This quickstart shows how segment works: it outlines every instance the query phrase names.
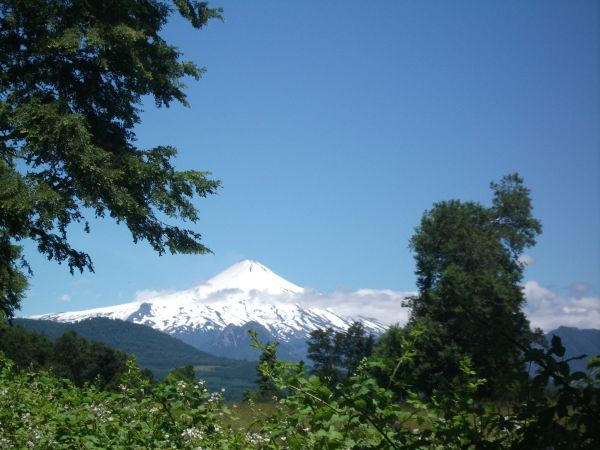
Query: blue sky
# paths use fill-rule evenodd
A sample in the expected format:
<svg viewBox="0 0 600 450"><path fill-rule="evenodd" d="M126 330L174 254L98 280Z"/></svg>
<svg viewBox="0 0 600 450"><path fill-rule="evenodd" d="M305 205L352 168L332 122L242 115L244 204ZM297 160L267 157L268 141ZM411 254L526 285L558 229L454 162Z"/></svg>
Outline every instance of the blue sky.
<svg viewBox="0 0 600 450"><path fill-rule="evenodd" d="M195 226L215 255L157 257L144 242L134 246L127 230L105 220L94 222L90 236L73 227L73 241L92 255L97 273L70 276L67 268L44 260L27 247L34 275L20 315L89 308L131 301L139 290L187 289L243 258L255 258L288 280L326 293L364 288L410 291L415 287L414 264L407 244L424 211L437 201L453 198L490 202L489 182L514 171L521 173L532 192L534 212L545 227L536 247L527 252L532 261L523 279L554 295L559 303L586 297L600 310L600 4L596 1L422 1L383 1L371 3L347 0L322 2L228 1L210 3L224 8L225 23L214 21L200 33L176 18L165 29L165 36L190 59L208 70L200 81L188 80L189 108L156 109L148 100L137 135L140 147L170 144L179 148L178 169L210 170L224 185L218 195L197 201L202 220Z"/></svg>

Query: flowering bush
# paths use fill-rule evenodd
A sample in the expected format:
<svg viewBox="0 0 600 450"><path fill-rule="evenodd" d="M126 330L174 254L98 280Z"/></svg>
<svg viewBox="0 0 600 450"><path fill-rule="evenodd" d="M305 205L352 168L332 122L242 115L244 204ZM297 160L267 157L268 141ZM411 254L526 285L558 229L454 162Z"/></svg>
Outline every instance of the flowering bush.
<svg viewBox="0 0 600 450"><path fill-rule="evenodd" d="M40 373L17 371L12 362L0 354L0 448L71 449L428 449L600 449L600 409L599 405L600 379L597 371L589 375L579 372L571 373L564 361L556 360L565 353L560 341L554 341L550 350L531 350L529 356L541 368L536 376L523 382L521 400L503 408L475 401L475 393L486 382L475 374L468 359L460 361L462 375L449 395L435 393L426 399L407 388L403 402L399 402L396 393L380 385L370 374L385 364L364 359L354 375L334 387L317 377L306 375L302 365L279 361L263 365L261 369L286 396L275 400L278 406L266 418L261 417L246 429L238 429L231 426L235 419L223 401L221 393L209 393L203 382L189 382L169 375L162 383L152 386L131 360L116 392L103 391L92 384L79 388L68 381L59 379L45 372ZM592 359L591 369L600 367L600 359ZM546 389L550 380L556 385L553 391Z"/></svg>
<svg viewBox="0 0 600 450"><path fill-rule="evenodd" d="M11 361L0 355L0 448L71 449L75 448L96 449L165 449L227 448L229 441L235 442L236 435L219 424L228 412L222 401L222 394L208 393L203 382L189 383L168 376L164 383L151 387L132 360L128 364L128 369L117 392L102 391L92 384L79 389L68 381L58 379L45 372L35 373L16 371Z"/></svg>

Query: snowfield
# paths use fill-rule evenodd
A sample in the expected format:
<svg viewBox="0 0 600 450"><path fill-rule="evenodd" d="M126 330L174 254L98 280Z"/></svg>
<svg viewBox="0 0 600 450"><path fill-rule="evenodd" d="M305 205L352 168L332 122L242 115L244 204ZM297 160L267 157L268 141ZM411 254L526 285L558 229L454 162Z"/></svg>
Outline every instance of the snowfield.
<svg viewBox="0 0 600 450"><path fill-rule="evenodd" d="M31 318L67 322L75 322L94 317L102 317L124 320L146 325L167 333L180 336L184 334L221 331L230 326L243 326L249 323L258 323L268 331L274 339L284 342L294 339L305 339L314 329L331 327L335 330L345 330L355 320L362 320L367 331L379 335L386 327L378 320L361 317L344 317L329 308L303 307L299 302L305 289L285 280L257 261L251 260L242 260L209 280L190 289L168 293L157 293L135 302L81 311L54 313L35 316Z"/></svg>

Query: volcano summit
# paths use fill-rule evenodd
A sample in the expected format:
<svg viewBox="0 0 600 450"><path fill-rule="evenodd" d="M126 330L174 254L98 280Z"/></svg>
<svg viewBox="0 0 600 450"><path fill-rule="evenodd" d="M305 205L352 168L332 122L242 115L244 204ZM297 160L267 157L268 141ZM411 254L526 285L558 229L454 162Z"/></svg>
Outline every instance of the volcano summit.
<svg viewBox="0 0 600 450"><path fill-rule="evenodd" d="M257 261L251 260L242 260L209 280L190 289L168 293L155 293L141 301L81 311L44 314L32 318L66 322L75 322L94 317L104 317L129 321L150 326L180 339L202 350L218 355L247 359L258 359L257 350L251 348L247 329L254 329L262 341L280 341L279 353L283 358L305 359L306 341L310 332L318 328L332 328L337 331L346 330L355 319L362 321L368 333L379 334L385 329L383 324L375 320L362 317L345 317L328 308L305 307L301 305L305 289L285 280Z"/></svg>

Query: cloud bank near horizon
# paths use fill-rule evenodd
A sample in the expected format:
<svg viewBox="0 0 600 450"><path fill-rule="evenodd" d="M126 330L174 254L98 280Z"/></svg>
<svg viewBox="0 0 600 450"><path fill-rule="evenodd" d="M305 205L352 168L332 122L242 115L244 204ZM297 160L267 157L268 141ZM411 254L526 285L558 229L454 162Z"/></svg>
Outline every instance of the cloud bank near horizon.
<svg viewBox="0 0 600 450"><path fill-rule="evenodd" d="M572 285L569 296L561 295L550 289L544 287L535 281L527 281L523 287L526 300L524 310L532 326L548 332L562 326L600 329L600 298L589 295L590 287L583 284ZM351 317L361 316L367 318L373 318L387 325L396 324L404 325L407 321L409 316L409 308L403 305L408 297L416 295L417 292L368 289L362 289L357 291L337 291L330 294L321 294L313 291L309 291L293 300L307 306L330 308L342 316Z"/></svg>
<svg viewBox="0 0 600 450"><path fill-rule="evenodd" d="M600 329L600 298L589 295L589 286L578 284L572 286L571 293L567 296L561 295L550 289L544 287L535 281L527 281L523 287L526 300L524 310L532 326L548 332L562 326ZM362 316L368 318L374 318L387 325L398 323L402 325L407 322L409 314L409 308L403 305L407 298L418 293L408 291L404 292L388 290L362 289L358 291L337 291L330 294L308 293L301 296L301 304L325 308L330 308L341 315L349 317Z"/></svg>
<svg viewBox="0 0 600 450"><path fill-rule="evenodd" d="M308 290L304 293L289 299L305 307L329 308L336 313L344 317L355 318L361 317L369 319L374 319L386 325L398 324L403 325L408 321L409 309L403 305L407 298L416 294L417 292L368 289L362 289L355 291L337 291L327 294L322 294L315 291Z"/></svg>
<svg viewBox="0 0 600 450"><path fill-rule="evenodd" d="M537 281L529 281L523 286L527 302L524 309L533 327L538 327L547 332L562 326L567 326L581 328L593 328L600 329L600 297L595 297L589 294L590 287L580 283L572 285L570 294L566 296L562 295L542 286Z"/></svg>
<svg viewBox="0 0 600 450"><path fill-rule="evenodd" d="M294 295L274 295L267 299L257 291L251 294L258 300L297 303L304 307L328 308L340 315L351 318L360 317L374 319L386 325L398 324L403 325L408 321L409 309L405 304L408 297L416 295L415 291L401 291L372 289L348 290L340 290L325 294L306 288L303 293ZM572 286L569 295L561 295L533 280L525 283L523 287L526 300L524 310L532 326L548 332L561 326L568 326L580 328L593 328L600 329L600 298L590 295L591 287L581 283ZM174 293L176 291L152 291L146 290L137 292L135 301L146 301ZM230 291L212 293L206 301L211 303L225 301L229 298Z"/></svg>

